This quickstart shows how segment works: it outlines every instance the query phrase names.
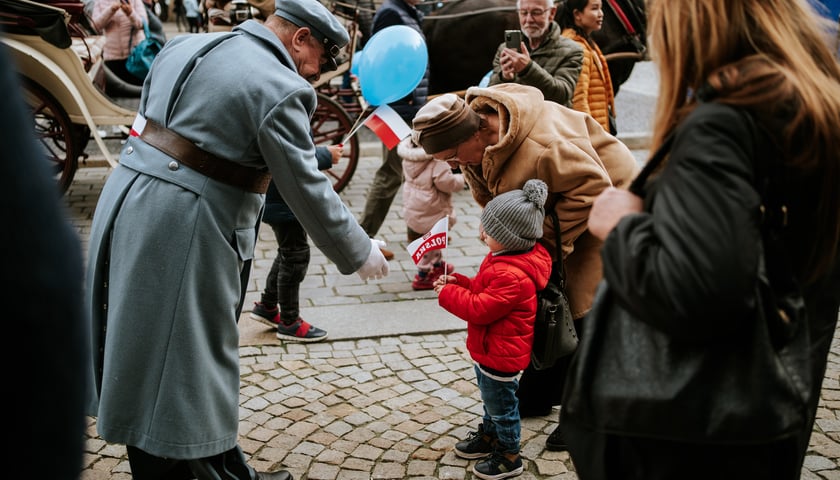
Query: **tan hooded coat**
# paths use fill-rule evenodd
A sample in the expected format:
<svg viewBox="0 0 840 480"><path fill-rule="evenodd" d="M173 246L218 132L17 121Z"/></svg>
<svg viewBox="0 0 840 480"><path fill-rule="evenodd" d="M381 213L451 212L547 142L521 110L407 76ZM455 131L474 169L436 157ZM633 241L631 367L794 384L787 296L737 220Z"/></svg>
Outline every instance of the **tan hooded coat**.
<svg viewBox="0 0 840 480"><path fill-rule="evenodd" d="M602 277L599 249L602 243L587 231L587 221L592 202L603 189L611 185L626 188L638 172L639 166L629 149L606 131L590 116L544 99L540 90L532 87L509 83L486 88L473 87L467 90L465 99L476 112L499 113L499 141L485 150L481 165L470 165L462 168L474 198L483 207L494 196L523 186L528 179L538 178L546 182L550 191L547 205L554 204L561 226L562 252L566 267L567 289L574 317L581 318L590 310L596 286ZM555 236L551 217L546 215L542 244L555 256Z"/></svg>

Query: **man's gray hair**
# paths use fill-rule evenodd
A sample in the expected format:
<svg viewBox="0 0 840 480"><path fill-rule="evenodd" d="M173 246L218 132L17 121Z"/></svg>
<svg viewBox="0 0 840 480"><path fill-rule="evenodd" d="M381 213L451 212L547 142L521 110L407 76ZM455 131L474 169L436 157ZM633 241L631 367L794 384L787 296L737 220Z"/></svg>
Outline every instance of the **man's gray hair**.
<svg viewBox="0 0 840 480"><path fill-rule="evenodd" d="M544 1L546 8L550 8L555 6L556 2L556 0L544 0ZM516 6L517 10L520 9L521 5L521 0L517 0Z"/></svg>

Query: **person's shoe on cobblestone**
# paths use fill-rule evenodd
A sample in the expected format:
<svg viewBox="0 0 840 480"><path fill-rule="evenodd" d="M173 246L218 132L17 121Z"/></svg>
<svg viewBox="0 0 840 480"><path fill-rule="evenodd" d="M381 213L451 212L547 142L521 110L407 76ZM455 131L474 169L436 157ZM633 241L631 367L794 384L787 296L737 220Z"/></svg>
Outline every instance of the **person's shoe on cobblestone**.
<svg viewBox="0 0 840 480"><path fill-rule="evenodd" d="M443 261L439 262L441 263L435 265L430 273L433 278L432 282L442 275L449 274L453 273L455 270L454 266Z"/></svg>
<svg viewBox="0 0 840 480"><path fill-rule="evenodd" d="M450 274L456 269L450 264L442 261L433 267L431 271L427 272L418 272L415 277L412 283L412 289L417 291L422 290L430 290L434 288L434 283L441 275Z"/></svg>
<svg viewBox="0 0 840 480"><path fill-rule="evenodd" d="M296 321L288 325L281 323L277 325L277 338L284 341L308 343L318 342L327 339L327 332L312 325L299 317Z"/></svg>
<svg viewBox="0 0 840 480"><path fill-rule="evenodd" d="M280 471L268 473L269 472L257 472L257 480L294 480L293 475L289 472L285 470L280 470Z"/></svg>
<svg viewBox="0 0 840 480"><path fill-rule="evenodd" d="M520 475L524 470L523 463L519 454L506 454L499 451L494 451L490 457L484 460L477 462L473 467L473 473L478 477L485 480L499 480Z"/></svg>
<svg viewBox="0 0 840 480"><path fill-rule="evenodd" d="M567 450L567 445L560 429L559 424L552 432L549 436L546 441L546 449L549 451L563 451Z"/></svg>
<svg viewBox="0 0 840 480"><path fill-rule="evenodd" d="M467 439L457 442L454 448L454 453L459 457L466 459L473 459L486 457L494 452L494 445L498 439L484 433L483 425L479 425L478 430L469 433Z"/></svg>
<svg viewBox="0 0 840 480"><path fill-rule="evenodd" d="M434 287L434 280L431 272L418 272L415 276L412 285L412 289L416 291L427 290L432 290Z"/></svg>
<svg viewBox="0 0 840 480"><path fill-rule="evenodd" d="M380 247L380 250L386 260L392 260L394 257L394 253L391 251L384 248Z"/></svg>
<svg viewBox="0 0 840 480"><path fill-rule="evenodd" d="M271 327L276 328L280 323L280 314L278 306L268 307L264 304L260 302L255 302L254 306L249 316L252 319L260 322Z"/></svg>

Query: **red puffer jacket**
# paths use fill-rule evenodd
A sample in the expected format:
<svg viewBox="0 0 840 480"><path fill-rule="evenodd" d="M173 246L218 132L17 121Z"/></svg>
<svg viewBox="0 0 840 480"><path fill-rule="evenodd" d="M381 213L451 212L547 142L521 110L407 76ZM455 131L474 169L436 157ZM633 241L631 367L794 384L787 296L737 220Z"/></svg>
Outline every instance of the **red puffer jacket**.
<svg viewBox="0 0 840 480"><path fill-rule="evenodd" d="M480 364L504 372L515 372L525 369L530 361L536 305L536 292L546 286L551 269L551 257L543 246L537 243L531 251L515 254L487 255L473 279L457 273L450 274L457 278L457 283L444 286L439 295L439 305L451 313L467 321L467 348L472 358Z"/></svg>

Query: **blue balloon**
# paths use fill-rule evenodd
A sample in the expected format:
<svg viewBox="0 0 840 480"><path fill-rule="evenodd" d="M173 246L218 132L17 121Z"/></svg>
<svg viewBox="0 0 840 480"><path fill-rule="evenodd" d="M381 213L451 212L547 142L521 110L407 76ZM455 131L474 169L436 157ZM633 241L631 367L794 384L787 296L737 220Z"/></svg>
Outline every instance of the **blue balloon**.
<svg viewBox="0 0 840 480"><path fill-rule="evenodd" d="M479 83L478 86L483 88L489 86L489 82L493 72L493 70L490 70L490 71L486 73Z"/></svg>
<svg viewBox="0 0 840 480"><path fill-rule="evenodd" d="M357 76L359 75L359 63L362 61L364 49L358 51L353 54L352 63L350 70L350 73Z"/></svg>
<svg viewBox="0 0 840 480"><path fill-rule="evenodd" d="M358 76L363 96L368 103L375 106L391 103L404 97L413 91L423 78L428 64L428 54L425 42L421 34L409 27L400 25L385 28L372 36L363 49L364 54L358 63Z"/></svg>

